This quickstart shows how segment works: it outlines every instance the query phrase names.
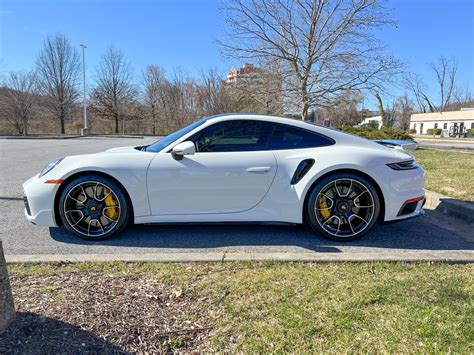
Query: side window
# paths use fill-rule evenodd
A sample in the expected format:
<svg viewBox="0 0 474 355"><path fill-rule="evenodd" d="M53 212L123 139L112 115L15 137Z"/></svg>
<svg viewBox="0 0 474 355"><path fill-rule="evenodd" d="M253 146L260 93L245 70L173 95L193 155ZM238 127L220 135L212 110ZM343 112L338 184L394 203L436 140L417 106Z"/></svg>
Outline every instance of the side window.
<svg viewBox="0 0 474 355"><path fill-rule="evenodd" d="M291 126L278 124L276 127L269 147L273 150L298 149L326 146L334 144L333 140L317 133Z"/></svg>
<svg viewBox="0 0 474 355"><path fill-rule="evenodd" d="M268 144L272 131L272 126L268 123L263 121L241 120L232 120L218 123L208 127L189 139L195 143L197 152L231 152L268 150Z"/></svg>

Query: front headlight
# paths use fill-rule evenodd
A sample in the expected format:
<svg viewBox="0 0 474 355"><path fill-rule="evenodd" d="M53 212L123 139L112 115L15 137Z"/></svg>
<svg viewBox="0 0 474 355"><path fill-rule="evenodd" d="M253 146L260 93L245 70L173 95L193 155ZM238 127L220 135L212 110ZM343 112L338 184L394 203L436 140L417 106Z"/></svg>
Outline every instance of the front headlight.
<svg viewBox="0 0 474 355"><path fill-rule="evenodd" d="M65 157L62 157L56 160L51 162L44 167L40 173L39 176L40 177L44 176L46 174L57 166L64 158Z"/></svg>

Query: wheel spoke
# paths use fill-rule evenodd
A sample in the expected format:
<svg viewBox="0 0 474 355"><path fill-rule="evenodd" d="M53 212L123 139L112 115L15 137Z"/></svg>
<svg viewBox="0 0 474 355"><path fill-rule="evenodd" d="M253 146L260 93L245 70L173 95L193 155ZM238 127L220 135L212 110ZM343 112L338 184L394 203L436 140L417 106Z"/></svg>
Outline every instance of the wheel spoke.
<svg viewBox="0 0 474 355"><path fill-rule="evenodd" d="M87 234L89 236L90 236L90 232L91 224L93 220L92 217L89 221L88 225Z"/></svg>
<svg viewBox="0 0 474 355"><path fill-rule="evenodd" d="M369 191L365 190L353 199L354 206L358 208L368 208L373 207L373 204L364 206L360 205L355 201L359 201L359 198L364 194L368 192Z"/></svg>
<svg viewBox="0 0 474 355"><path fill-rule="evenodd" d="M81 215L80 219L75 222L76 223L71 224L71 226L75 226L83 220L85 216L84 217L84 213L80 210L69 210L65 212L66 214L71 213L80 213Z"/></svg>
<svg viewBox="0 0 474 355"><path fill-rule="evenodd" d="M88 195L85 192L84 188L80 185L79 186L81 189L84 196L84 200L82 201L79 200L79 199L72 196L71 193L73 190L70 191L67 196L68 197L80 204L84 205L85 201L86 203L88 199ZM77 197L78 197L81 195L79 194Z"/></svg>
<svg viewBox="0 0 474 355"><path fill-rule="evenodd" d="M104 229L102 225L103 224L101 224L99 219L94 219L94 222L95 220L101 229L102 230L102 234L105 233Z"/></svg>
<svg viewBox="0 0 474 355"><path fill-rule="evenodd" d="M324 193L320 193L318 196L318 197L316 200L316 204L318 204L318 201L320 197L319 196L320 195L322 195L327 199L331 201L331 206L325 208L321 208L315 207L315 210L325 210L332 209L334 205L334 200L325 194Z"/></svg>
<svg viewBox="0 0 474 355"><path fill-rule="evenodd" d="M334 219L337 219L338 221L337 231L334 233L337 235L340 229L341 223L341 219L337 216L332 216L328 218L322 225L328 225L326 224Z"/></svg>
<svg viewBox="0 0 474 355"><path fill-rule="evenodd" d="M350 228L353 234L354 233L355 235L356 231L353 228L351 221L352 219L357 218L364 222L367 226L368 222L365 219L361 217L356 214L351 214L353 215L349 216L348 221Z"/></svg>
<svg viewBox="0 0 474 355"><path fill-rule="evenodd" d="M344 194L342 194L342 192L344 188L344 186L341 186L342 190L339 189L337 183L338 181L342 181L340 180L335 180L334 182L334 186L338 196L342 198L349 196L350 193L352 189L352 180L350 179L346 180L341 180L344 181L349 181L350 183L346 193Z"/></svg>

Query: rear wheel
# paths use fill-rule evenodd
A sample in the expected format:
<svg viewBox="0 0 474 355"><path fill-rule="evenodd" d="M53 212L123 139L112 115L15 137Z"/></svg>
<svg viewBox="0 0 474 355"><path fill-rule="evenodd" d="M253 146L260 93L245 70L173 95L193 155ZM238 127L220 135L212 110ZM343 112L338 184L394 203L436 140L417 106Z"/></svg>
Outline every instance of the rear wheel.
<svg viewBox="0 0 474 355"><path fill-rule="evenodd" d="M328 238L339 241L348 241L360 238L372 228L378 218L380 211L380 200L377 192L371 182L364 178L355 174L349 173L341 173L329 176L318 182L311 192L306 208L309 223L312 229Z"/></svg>
<svg viewBox="0 0 474 355"><path fill-rule="evenodd" d="M67 184L62 192L59 203L60 218L67 229L83 239L92 240L102 240L108 238L122 230L127 224L129 217L129 211L127 198L121 188L112 181L103 177L90 175L92 176L81 176Z"/></svg>

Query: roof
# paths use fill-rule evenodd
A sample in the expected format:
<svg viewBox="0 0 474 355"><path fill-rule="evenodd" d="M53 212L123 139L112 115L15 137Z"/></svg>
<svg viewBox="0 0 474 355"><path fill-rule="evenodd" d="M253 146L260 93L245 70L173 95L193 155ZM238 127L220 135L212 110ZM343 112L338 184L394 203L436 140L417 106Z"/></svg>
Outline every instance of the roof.
<svg viewBox="0 0 474 355"><path fill-rule="evenodd" d="M450 111L439 113L441 112L426 113L412 114L409 122L414 122L437 121L455 121L470 120L474 120L474 110L464 110L460 111Z"/></svg>

